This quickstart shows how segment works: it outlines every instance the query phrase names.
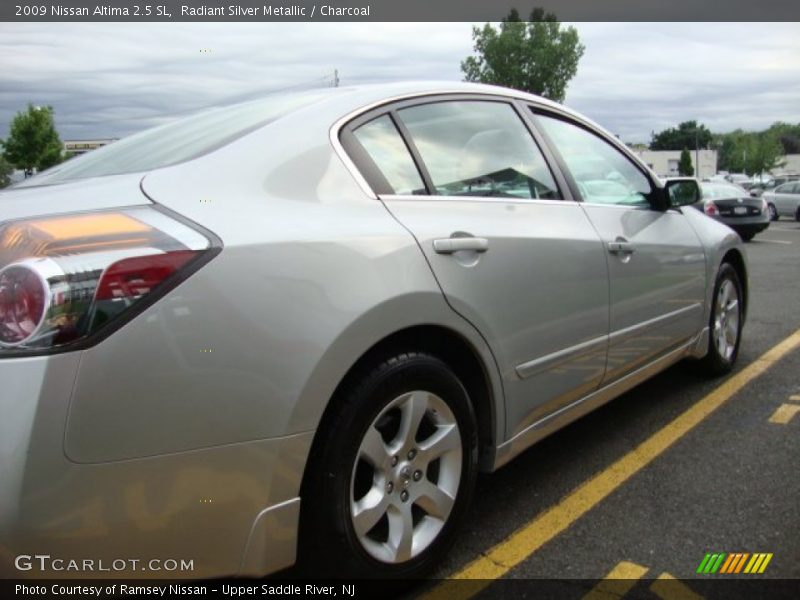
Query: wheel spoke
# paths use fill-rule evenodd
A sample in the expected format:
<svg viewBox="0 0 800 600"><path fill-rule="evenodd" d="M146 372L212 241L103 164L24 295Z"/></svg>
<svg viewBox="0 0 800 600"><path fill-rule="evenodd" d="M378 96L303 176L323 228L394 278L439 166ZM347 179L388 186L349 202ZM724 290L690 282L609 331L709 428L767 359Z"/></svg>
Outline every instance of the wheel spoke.
<svg viewBox="0 0 800 600"><path fill-rule="evenodd" d="M725 336L727 343L733 346L736 342L738 323L733 319L729 319L725 327Z"/></svg>
<svg viewBox="0 0 800 600"><path fill-rule="evenodd" d="M413 520L411 510L411 504L407 503L401 507L393 507L387 513L389 524L389 533L387 543L389 548L392 553L394 562L398 562L405 561L411 558L412 554L413 538Z"/></svg>
<svg viewBox="0 0 800 600"><path fill-rule="evenodd" d="M461 440L458 428L454 423L449 425L440 426L434 434L419 444L419 448L427 462L433 461L448 452L460 448Z"/></svg>
<svg viewBox="0 0 800 600"><path fill-rule="evenodd" d="M720 355L725 356L727 348L727 343L724 329L719 323L715 328L716 339L717 349Z"/></svg>
<svg viewBox="0 0 800 600"><path fill-rule="evenodd" d="M353 522L356 533L360 536L364 536L370 532L380 520L387 511L388 500L385 494L376 487L373 487L363 498L356 502L354 507Z"/></svg>
<svg viewBox="0 0 800 600"><path fill-rule="evenodd" d="M443 520L447 518L454 503L454 498L429 480L422 482L416 504L431 516Z"/></svg>
<svg viewBox="0 0 800 600"><path fill-rule="evenodd" d="M379 431L372 426L367 431L362 442L360 449L360 456L367 460L374 468L382 469L388 461L389 457L389 451Z"/></svg>
<svg viewBox="0 0 800 600"><path fill-rule="evenodd" d="M413 446L421 422L429 406L428 392L417 391L411 393L402 404L400 408L401 412L401 422L396 441L402 448Z"/></svg>

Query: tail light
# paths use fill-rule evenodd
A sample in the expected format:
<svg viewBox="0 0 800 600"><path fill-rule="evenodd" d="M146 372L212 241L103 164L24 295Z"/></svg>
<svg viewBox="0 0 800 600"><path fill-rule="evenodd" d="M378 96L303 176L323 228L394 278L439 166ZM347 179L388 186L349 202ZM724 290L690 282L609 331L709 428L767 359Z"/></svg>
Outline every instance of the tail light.
<svg viewBox="0 0 800 600"><path fill-rule="evenodd" d="M705 214L713 217L719 215L718 209L716 205L713 201L707 201L704 205L704 210Z"/></svg>
<svg viewBox="0 0 800 600"><path fill-rule="evenodd" d="M0 356L47 353L87 345L120 326L174 287L217 253L221 247L213 235L153 207L137 207L109 212L78 213L21 220L0 225Z"/></svg>

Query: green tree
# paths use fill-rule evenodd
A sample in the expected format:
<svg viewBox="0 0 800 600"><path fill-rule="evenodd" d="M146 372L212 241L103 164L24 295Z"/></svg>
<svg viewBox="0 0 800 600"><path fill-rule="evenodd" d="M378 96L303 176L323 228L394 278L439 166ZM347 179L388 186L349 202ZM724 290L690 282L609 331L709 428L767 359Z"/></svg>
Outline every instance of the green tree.
<svg viewBox="0 0 800 600"><path fill-rule="evenodd" d="M746 132L739 130L717 136L719 152L718 157L718 169L736 173L745 173L751 176L762 174L782 165L786 147L781 139L782 135L788 135L775 130L774 126L767 130L759 132Z"/></svg>
<svg viewBox="0 0 800 600"><path fill-rule="evenodd" d="M777 141L781 144L784 154L796 154L800 153L800 124L794 125L782 122L776 122L767 130L767 134L774 136Z"/></svg>
<svg viewBox="0 0 800 600"><path fill-rule="evenodd" d="M11 175L13 172L13 167L5 158L1 153L0 156L0 189L7 187L11 182Z"/></svg>
<svg viewBox="0 0 800 600"><path fill-rule="evenodd" d="M743 171L750 176L759 175L782 165L784 152L781 144L774 136L763 133L761 134L751 134L745 138L744 147L746 151L745 157L743 163Z"/></svg>
<svg viewBox="0 0 800 600"><path fill-rule="evenodd" d="M470 56L460 63L466 81L500 85L540 95L558 102L563 102L569 81L575 76L579 61L585 50L574 27L562 28L555 15L535 7L528 22L521 21L518 11L514 8L497 28L487 23L483 28L473 27L474 56Z"/></svg>
<svg viewBox="0 0 800 600"><path fill-rule="evenodd" d="M712 140L712 134L703 124L699 125L693 120L680 123L677 128L670 128L653 135L650 147L651 150L681 150L685 148L697 149L704 149L708 148Z"/></svg>
<svg viewBox="0 0 800 600"><path fill-rule="evenodd" d="M3 143L5 157L12 165L29 173L35 169L40 171L59 163L63 160L63 146L55 127L52 107L35 107L30 103L25 111L18 112L12 121L8 138Z"/></svg>
<svg viewBox="0 0 800 600"><path fill-rule="evenodd" d="M690 177L694 175L694 169L692 164L690 152L689 152L688 148L684 148L681 152L679 161L678 165L678 169L679 175L683 176Z"/></svg>

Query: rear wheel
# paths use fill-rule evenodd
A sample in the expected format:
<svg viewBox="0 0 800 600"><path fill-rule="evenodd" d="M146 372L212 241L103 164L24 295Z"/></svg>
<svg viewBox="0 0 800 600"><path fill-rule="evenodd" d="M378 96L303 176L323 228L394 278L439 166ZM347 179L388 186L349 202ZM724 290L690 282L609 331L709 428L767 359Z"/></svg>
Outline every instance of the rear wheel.
<svg viewBox="0 0 800 600"><path fill-rule="evenodd" d="M796 211L795 217L796 221L800 221L800 207L799 205Z"/></svg>
<svg viewBox="0 0 800 600"><path fill-rule="evenodd" d="M344 400L315 448L316 459L303 493L303 532L306 550L302 557L306 568L317 574L340 577L418 578L435 565L451 545L469 504L477 472L477 438L474 414L466 389L448 366L435 357L420 353L405 353L382 362L344 394Z"/></svg>
<svg viewBox="0 0 800 600"><path fill-rule="evenodd" d="M708 353L701 363L705 371L711 375L720 375L730 372L734 365L738 355L743 321L742 287L737 271L728 263L723 263L719 271L715 285L709 326L710 330L710 336Z"/></svg>
<svg viewBox="0 0 800 600"><path fill-rule="evenodd" d="M756 232L742 232L744 233L740 233L740 238L741 237L743 241L748 242L752 240L756 234L754 233Z"/></svg>

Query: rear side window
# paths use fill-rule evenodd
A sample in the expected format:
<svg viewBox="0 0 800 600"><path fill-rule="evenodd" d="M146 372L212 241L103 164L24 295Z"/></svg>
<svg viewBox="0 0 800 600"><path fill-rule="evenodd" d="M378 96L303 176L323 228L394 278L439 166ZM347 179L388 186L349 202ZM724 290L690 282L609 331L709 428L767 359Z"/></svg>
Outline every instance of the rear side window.
<svg viewBox="0 0 800 600"><path fill-rule="evenodd" d="M436 195L471 196L532 199L560 199L557 186L542 154L531 135L513 108L506 103L466 100L434 103L400 109L398 114L409 133L431 178Z"/></svg>
<svg viewBox="0 0 800 600"><path fill-rule="evenodd" d="M615 147L591 132L569 122L553 117L538 114L538 120L563 158L579 189L581 196L586 202L616 205L649 206L648 196L652 190L649 180L635 165Z"/></svg>
<svg viewBox="0 0 800 600"><path fill-rule="evenodd" d="M425 185L403 140L394 123L388 115L384 115L366 123L354 131L354 135L386 179L396 195L426 194Z"/></svg>

